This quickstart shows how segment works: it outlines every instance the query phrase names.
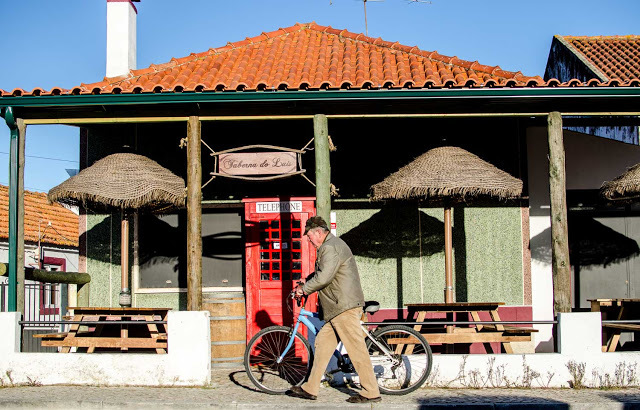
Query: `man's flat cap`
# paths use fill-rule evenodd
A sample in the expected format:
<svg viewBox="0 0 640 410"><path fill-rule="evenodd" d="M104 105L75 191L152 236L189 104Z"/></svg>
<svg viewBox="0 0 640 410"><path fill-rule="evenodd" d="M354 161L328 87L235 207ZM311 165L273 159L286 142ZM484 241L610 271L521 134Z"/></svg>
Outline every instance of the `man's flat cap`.
<svg viewBox="0 0 640 410"><path fill-rule="evenodd" d="M320 227L327 231L329 230L327 224L323 218L319 216L315 216L310 218L306 221L306 222L304 234L306 235L307 234L309 230Z"/></svg>

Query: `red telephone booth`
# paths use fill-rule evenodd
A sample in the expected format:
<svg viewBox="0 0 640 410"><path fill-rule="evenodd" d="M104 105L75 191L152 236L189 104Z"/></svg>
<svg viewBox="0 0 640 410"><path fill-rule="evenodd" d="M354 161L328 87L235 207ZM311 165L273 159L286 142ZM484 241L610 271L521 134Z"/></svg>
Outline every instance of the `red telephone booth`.
<svg viewBox="0 0 640 410"><path fill-rule="evenodd" d="M245 199L246 275L247 341L263 328L274 325L292 325L294 316L300 310L288 296L299 280L303 279L314 270L315 250L304 236L304 229L307 219L315 215L314 198L257 198L259 199ZM316 311L317 297L314 293L309 299L306 306L307 310Z"/></svg>

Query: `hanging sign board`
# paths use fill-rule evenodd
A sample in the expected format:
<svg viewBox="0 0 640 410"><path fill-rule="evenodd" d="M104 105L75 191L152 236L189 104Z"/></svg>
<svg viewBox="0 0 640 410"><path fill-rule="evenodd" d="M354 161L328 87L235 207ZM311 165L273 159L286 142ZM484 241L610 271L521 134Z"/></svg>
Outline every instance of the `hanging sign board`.
<svg viewBox="0 0 640 410"><path fill-rule="evenodd" d="M297 169L296 155L294 152L274 151L275 152L228 153L219 155L219 173L223 175L277 175L295 173Z"/></svg>

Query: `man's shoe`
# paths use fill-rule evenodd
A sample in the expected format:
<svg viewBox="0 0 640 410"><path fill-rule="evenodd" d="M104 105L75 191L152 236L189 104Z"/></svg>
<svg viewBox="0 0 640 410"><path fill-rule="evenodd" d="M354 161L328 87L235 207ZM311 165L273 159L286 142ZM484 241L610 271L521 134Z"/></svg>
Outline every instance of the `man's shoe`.
<svg viewBox="0 0 640 410"><path fill-rule="evenodd" d="M291 389L286 392L287 395L298 398L309 400L317 400L317 396L312 394L308 393L300 387L298 386L292 386Z"/></svg>
<svg viewBox="0 0 640 410"><path fill-rule="evenodd" d="M347 402L352 403L362 403L379 402L381 401L381 397L371 398L367 398L359 394L352 396L346 400Z"/></svg>

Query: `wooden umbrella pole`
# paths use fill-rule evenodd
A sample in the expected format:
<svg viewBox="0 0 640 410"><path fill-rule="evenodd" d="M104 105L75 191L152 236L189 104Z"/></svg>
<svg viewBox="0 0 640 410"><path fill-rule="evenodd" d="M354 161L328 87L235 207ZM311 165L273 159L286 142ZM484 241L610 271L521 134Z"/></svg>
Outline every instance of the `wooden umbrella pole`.
<svg viewBox="0 0 640 410"><path fill-rule="evenodd" d="M452 254L452 234L451 211L451 205L445 204L444 212L445 238L445 279L446 283L445 290L445 303L453 303L453 277Z"/></svg>
<svg viewBox="0 0 640 410"><path fill-rule="evenodd" d="M119 304L124 307L131 307L131 293L129 287L128 275L129 253L129 225L128 220L124 211L122 211L121 232L121 287L120 300Z"/></svg>

